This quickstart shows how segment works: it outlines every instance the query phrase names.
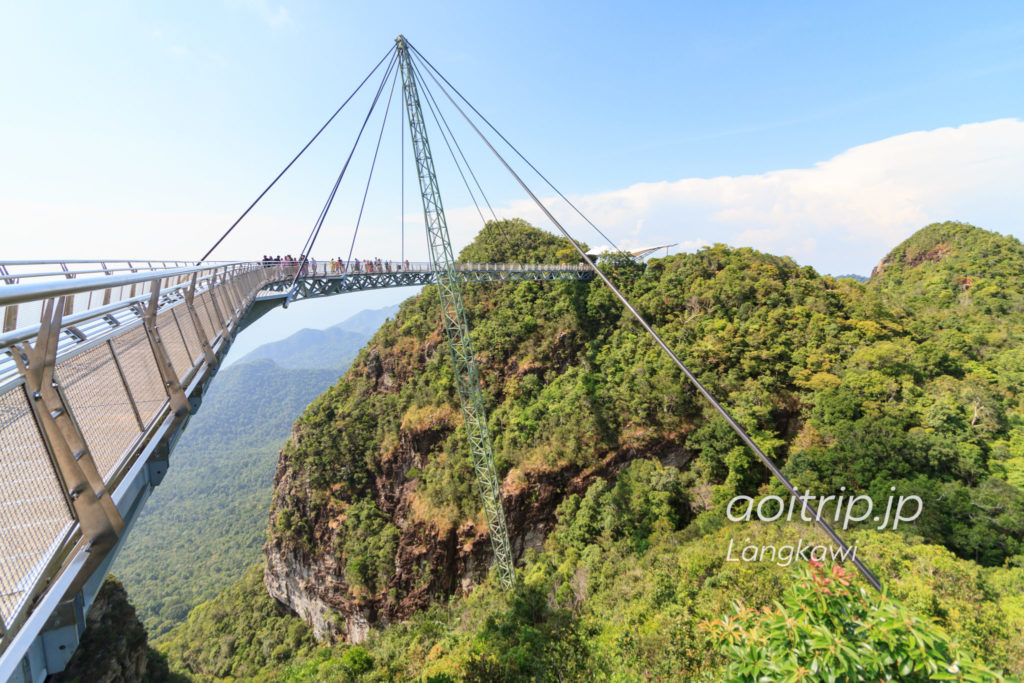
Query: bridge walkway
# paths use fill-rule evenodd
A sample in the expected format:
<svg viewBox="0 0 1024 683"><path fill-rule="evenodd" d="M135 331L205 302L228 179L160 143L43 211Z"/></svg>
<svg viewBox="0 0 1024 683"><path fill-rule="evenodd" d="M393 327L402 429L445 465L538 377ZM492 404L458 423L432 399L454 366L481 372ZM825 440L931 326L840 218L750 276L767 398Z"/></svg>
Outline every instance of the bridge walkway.
<svg viewBox="0 0 1024 683"><path fill-rule="evenodd" d="M84 628L84 616L124 537L151 491L166 472L169 454L191 414L199 409L204 392L237 333L257 317L286 302L384 288L433 284L435 272L427 263L402 264L402 268L336 271L323 263L294 281L294 267L248 262L194 264L126 261L122 262L0 262L0 450L0 616L0 681L43 680L48 673L62 670ZM594 272L576 265L458 263L456 269L462 282L590 280Z"/></svg>

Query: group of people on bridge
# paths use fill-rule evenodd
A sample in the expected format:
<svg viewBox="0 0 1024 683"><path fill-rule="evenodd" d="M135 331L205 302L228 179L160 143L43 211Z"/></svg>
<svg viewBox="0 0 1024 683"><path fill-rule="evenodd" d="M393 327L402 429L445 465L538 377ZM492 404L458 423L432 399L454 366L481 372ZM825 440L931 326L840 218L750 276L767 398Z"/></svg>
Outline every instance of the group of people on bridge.
<svg viewBox="0 0 1024 683"><path fill-rule="evenodd" d="M297 268L299 277L314 276L319 274L328 275L339 275L347 272L354 273L364 272L371 273L398 272L404 269L409 270L410 265L407 259L402 262L394 262L378 258L370 259L355 259L346 261L340 257L319 264L314 257L301 255L297 258L293 258L290 254L283 257L279 255L275 257L264 255L261 260L262 265L269 268L275 267L284 272L294 273ZM318 273L318 265L323 267Z"/></svg>

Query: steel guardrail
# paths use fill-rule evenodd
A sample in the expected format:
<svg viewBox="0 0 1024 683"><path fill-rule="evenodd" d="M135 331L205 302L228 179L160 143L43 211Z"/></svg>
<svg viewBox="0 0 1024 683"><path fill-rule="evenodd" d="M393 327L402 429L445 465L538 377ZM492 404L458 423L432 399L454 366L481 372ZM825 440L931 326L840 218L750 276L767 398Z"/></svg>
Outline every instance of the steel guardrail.
<svg viewBox="0 0 1024 683"><path fill-rule="evenodd" d="M59 279L0 285L0 308L5 324L0 339L0 482L6 494L0 502L0 657L50 582L81 550L90 549L90 557L101 558L124 528L118 510L111 503L111 492L160 426L170 418L183 421L189 413L187 389L217 360L216 351L227 349L231 329L238 324L260 288L278 276L258 263L234 262L151 270L142 264L136 273L115 272L99 277L71 277L64 268L54 273ZM0 282L11 282L15 276L7 261ZM33 317L40 323L24 324Z"/></svg>
<svg viewBox="0 0 1024 683"><path fill-rule="evenodd" d="M259 262L175 263L173 268L150 268L165 261L103 261L0 261L0 483L6 495L0 500L0 663L5 662L9 648L19 658L24 639L18 634L38 603L53 603L46 590L52 585L77 591L116 541L125 526L113 502L128 471L136 471L139 458L166 457L177 432L197 406L202 394L253 303L288 292L299 266L295 263ZM308 266L295 283L303 298L326 296L359 289L430 284L435 273L430 263L418 262L345 263L327 261ZM586 279L593 275L576 265L458 263L455 267L468 282L496 282L521 279ZM97 262L105 275L93 277ZM34 269L19 275L13 266ZM56 265L52 273L38 267Z"/></svg>

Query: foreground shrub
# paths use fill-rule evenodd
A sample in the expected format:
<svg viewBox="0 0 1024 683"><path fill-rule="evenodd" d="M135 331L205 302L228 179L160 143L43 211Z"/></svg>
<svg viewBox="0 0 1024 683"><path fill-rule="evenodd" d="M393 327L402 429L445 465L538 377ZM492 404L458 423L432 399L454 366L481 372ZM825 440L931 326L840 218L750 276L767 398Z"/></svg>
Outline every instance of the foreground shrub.
<svg viewBox="0 0 1024 683"><path fill-rule="evenodd" d="M737 603L734 615L702 622L701 628L709 634L728 659L722 677L730 681L758 682L767 681L1005 681L1001 675L974 661L937 625L910 612L901 604L885 596L870 595L862 588L854 589L845 570L836 564L828 573L822 564L812 560L808 568L802 569L799 577L773 609L753 610Z"/></svg>

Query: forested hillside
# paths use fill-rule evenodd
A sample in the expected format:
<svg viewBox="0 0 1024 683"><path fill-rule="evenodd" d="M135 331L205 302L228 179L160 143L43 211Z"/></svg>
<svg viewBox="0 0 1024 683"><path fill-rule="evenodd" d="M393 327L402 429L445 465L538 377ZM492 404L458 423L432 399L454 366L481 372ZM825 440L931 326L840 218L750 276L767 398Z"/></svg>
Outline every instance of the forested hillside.
<svg viewBox="0 0 1024 683"><path fill-rule="evenodd" d="M263 344L241 358L238 362L245 363L260 359L268 359L285 368L336 369L343 373L361 348L386 319L397 312L398 305L380 309L364 310L326 329L302 329L284 339Z"/></svg>
<svg viewBox="0 0 1024 683"><path fill-rule="evenodd" d="M195 415L171 457L171 465L164 481L154 492L111 571L121 579L152 638L184 620L189 610L235 580L241 569L256 560L264 535L263 525L256 521L264 516L269 501L274 467L274 454L290 433L290 414L301 411L310 400L338 379L336 370L285 369L266 359L225 368L215 379L200 411Z"/></svg>
<svg viewBox="0 0 1024 683"><path fill-rule="evenodd" d="M601 264L646 317L800 488L821 495L862 495L881 511L892 495L920 496L923 511L914 521L879 532L870 521L843 532L889 588L889 599L859 593L865 582L833 565L733 560L732 543L761 547L824 541L802 521L732 522L725 511L736 495L759 501L785 493L602 287L584 282L467 286L466 296L514 548L522 562L519 590L507 597L487 575L490 545L476 496L434 289L408 301L360 354L345 377L306 408L280 455L271 510L265 581L272 594L298 612L328 644L313 646L307 627L266 598L255 574L196 611L160 645L172 668L208 678L503 680L681 679L756 680L752 672L772 672L776 679L828 670L899 679L999 680L996 671L1024 674L1024 414L1020 389L1024 364L1024 249L1018 241L960 223L929 225L887 255L866 284L823 276L786 258L718 245L641 264L614 258ZM564 262L567 244L517 221L487 225L462 259ZM265 617L255 629L250 616L253 605Z"/></svg>
<svg viewBox="0 0 1024 683"><path fill-rule="evenodd" d="M257 560L264 540L266 511L270 498L276 453L289 435L294 418L316 396L335 381L376 329L395 309L362 311L326 331L302 330L279 342L266 344L218 374L171 457L171 466L163 483L154 492L111 571L122 579L152 638L183 621L190 610L236 580L244 568Z"/></svg>

